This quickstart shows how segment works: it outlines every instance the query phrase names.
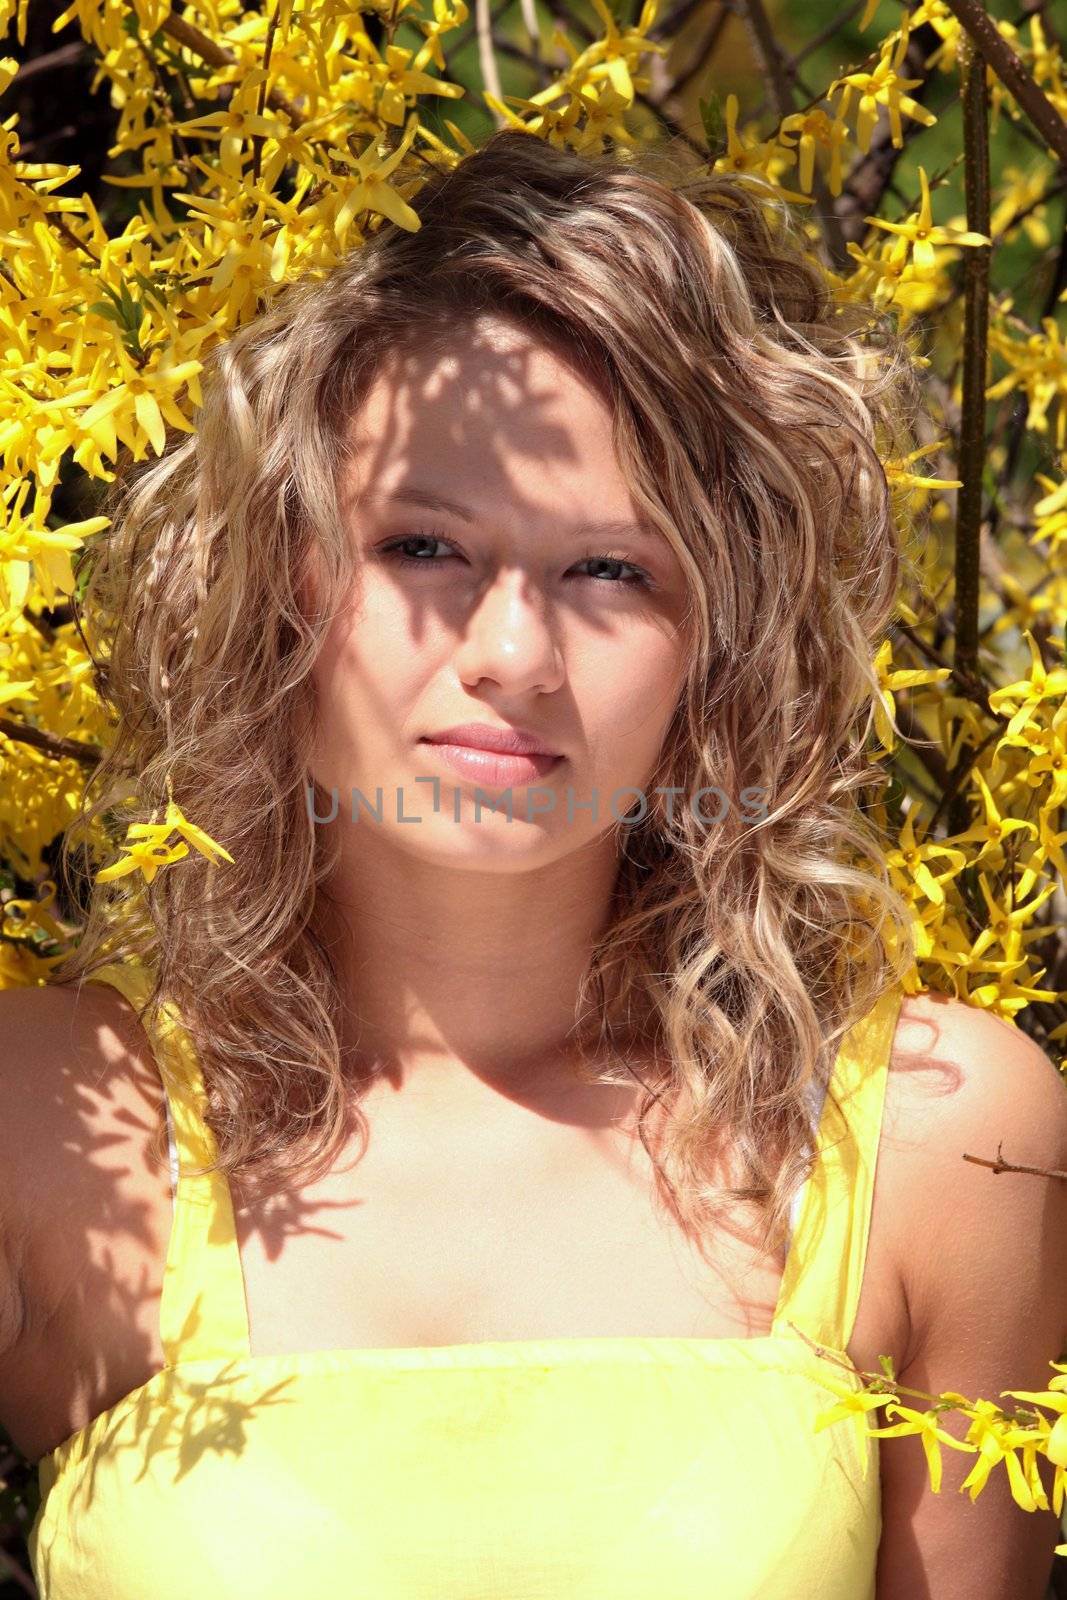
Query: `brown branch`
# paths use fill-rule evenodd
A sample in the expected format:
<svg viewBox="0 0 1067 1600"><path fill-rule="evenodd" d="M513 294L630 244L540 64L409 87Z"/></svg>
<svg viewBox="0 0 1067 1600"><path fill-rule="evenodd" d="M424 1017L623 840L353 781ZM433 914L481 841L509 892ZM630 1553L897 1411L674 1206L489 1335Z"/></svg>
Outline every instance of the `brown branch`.
<svg viewBox="0 0 1067 1600"><path fill-rule="evenodd" d="M192 24L172 14L163 22L161 31L181 47L189 50L207 65L222 68L240 65L238 58L229 50L212 39ZM272 109L283 112L295 128L303 123L303 116L291 100L277 89L270 89L266 98Z"/></svg>
<svg viewBox="0 0 1067 1600"><path fill-rule="evenodd" d="M674 41L687 21L703 4L705 0L680 0L679 4L662 16L657 18L648 30L647 37L658 42ZM733 8L720 2L720 7L717 20L721 23L729 19Z"/></svg>
<svg viewBox="0 0 1067 1600"><path fill-rule="evenodd" d="M52 224L60 235L74 248L80 250L89 257L98 268L101 264L100 259L87 244L79 238L61 217L54 214L51 218Z"/></svg>
<svg viewBox="0 0 1067 1600"><path fill-rule="evenodd" d="M1001 1156L1002 1144L998 1142L996 1160L991 1160L963 1153L962 1159L988 1168L996 1174L1006 1171L1051 1177L1067 1180L1067 1171L1046 1168L1025 1164L1018 1164L1004 1161Z"/></svg>
<svg viewBox="0 0 1067 1600"><path fill-rule="evenodd" d="M949 661L932 645L922 638L913 627L898 618L891 625L893 629L908 638L918 651L935 666L948 671L964 697L973 700L987 716L993 718L999 727L1005 726L1010 719L1001 713L993 712L988 703L988 689L978 675L966 672Z"/></svg>
<svg viewBox="0 0 1067 1600"><path fill-rule="evenodd" d="M762 0L742 0L742 13L752 40L754 49L769 83L779 122L795 110L796 101L794 87L796 69L792 62L788 64L776 37ZM845 237L832 200L819 169L814 167L812 177L813 196L816 202L816 213L824 234L832 265L840 272L849 261Z"/></svg>
<svg viewBox="0 0 1067 1600"><path fill-rule="evenodd" d="M977 676L984 465L986 460L985 395L988 343L990 247L983 244L964 251L964 322L962 360L962 392L957 468L961 483L957 498L954 563L954 663L968 678ZM990 235L989 101L985 59L967 34L960 42L966 217L968 229ZM963 832L967 824L967 805L959 786L955 786L947 811L950 833ZM961 751L960 765L966 765L966 753Z"/></svg>
<svg viewBox="0 0 1067 1600"><path fill-rule="evenodd" d="M698 46L690 63L671 80L669 95L679 97L696 75L706 69L733 14L723 6L715 14L708 30Z"/></svg>
<svg viewBox="0 0 1067 1600"><path fill-rule="evenodd" d="M928 831L932 834L945 811L953 802L962 785L982 754L1000 735L1000 725L993 727L976 747L964 747L966 755L962 757L953 770L949 781L933 814L928 823ZM961 828L954 831L966 831L966 824Z"/></svg>
<svg viewBox="0 0 1067 1600"><path fill-rule="evenodd" d="M43 730L0 716L0 736L30 746L55 759L73 759L88 765L94 765L101 759L103 752L98 746L82 741L68 739L49 734Z"/></svg>
<svg viewBox="0 0 1067 1600"><path fill-rule="evenodd" d="M942 751L936 741L930 739L914 714L899 696L901 691L897 691L898 697L895 704L895 719L909 751L915 755L936 786L939 796L948 780L949 775Z"/></svg>
<svg viewBox="0 0 1067 1600"><path fill-rule="evenodd" d="M1063 163L1067 163L1067 124L977 0L947 0L947 4L1002 83L1029 118L1032 125Z"/></svg>
<svg viewBox="0 0 1067 1600"><path fill-rule="evenodd" d="M977 669L980 549L985 451L985 396L988 327L990 246L976 246L964 252L964 318L962 396L957 470L962 481L958 495L955 537L955 663L971 677ZM966 220L968 229L990 236L989 104L985 60L968 36L963 38L960 51L965 169Z"/></svg>
<svg viewBox="0 0 1067 1600"><path fill-rule="evenodd" d="M264 114L268 91L268 78L275 40L280 19L280 0L277 0L269 23L262 64L263 78L260 83L257 107L257 113L261 118ZM253 140L252 185L258 184L261 172L262 149L264 141L262 135L254 135Z"/></svg>
<svg viewBox="0 0 1067 1600"><path fill-rule="evenodd" d="M37 75L75 64L87 56L88 52L84 41L79 40L62 46L23 63L19 68L11 86L15 90Z"/></svg>
<svg viewBox="0 0 1067 1600"><path fill-rule="evenodd" d="M38 1591L31 1577L14 1558L8 1549L1 1549L0 1554L0 1559L8 1569L6 1575L35 1600L37 1600Z"/></svg>

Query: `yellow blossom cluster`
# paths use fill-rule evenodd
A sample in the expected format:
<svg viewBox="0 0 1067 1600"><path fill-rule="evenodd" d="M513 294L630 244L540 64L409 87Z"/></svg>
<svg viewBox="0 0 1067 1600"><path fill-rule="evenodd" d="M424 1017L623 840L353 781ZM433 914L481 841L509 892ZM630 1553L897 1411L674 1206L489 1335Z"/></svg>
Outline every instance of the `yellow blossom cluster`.
<svg viewBox="0 0 1067 1600"><path fill-rule="evenodd" d="M864 1476L867 1470L866 1438L917 1435L927 1460L931 1491L940 1494L942 1479L942 1446L977 1455L976 1462L958 1488L975 1501L996 1466L1003 1463L1013 1500L1026 1511L1051 1509L1038 1469L1037 1458L1043 1454L1054 1466L1051 1510L1060 1517L1067 1483L1067 1366L1052 1361L1056 1373L1045 1391L1004 1390L1000 1396L1032 1402L1027 1408L1006 1410L987 1400L970 1401L967 1397L949 1390L936 1396L896 1385L890 1376L867 1375L871 1382L860 1390L827 1376L819 1380L840 1399L816 1420L816 1431L839 1421L850 1421L859 1435ZM970 1420L962 1441L939 1425L939 1417L954 1411ZM881 1406L887 1416L900 1416L899 1422L872 1427L870 1417ZM901 1402L900 1394L931 1402L921 1409ZM1051 1420L1043 1414L1046 1409L1054 1414Z"/></svg>
<svg viewBox="0 0 1067 1600"><path fill-rule="evenodd" d="M16 114L0 119L0 330L5 356L0 384L0 761L0 864L6 874L0 940L0 986L39 983L77 933L58 912L48 853L79 812L84 778L110 731L78 631L61 608L75 587L73 558L107 529L101 515L65 521L54 509L62 473L80 475L87 512L125 449L136 462L164 452L169 430L191 431L201 402L199 378L208 351L264 308L285 283L327 270L382 225L418 228L412 202L429 173L460 161L471 144L451 120L435 133L419 110L467 92L448 76L446 45L469 24L465 0L368 0L362 11L334 0L268 0L262 10L242 0L74 0L54 26L80 29L118 119L109 185L131 193L130 218L108 225L70 167L23 158ZM892 781L876 814L891 841L891 877L910 908L918 955L909 985L945 990L1010 1020L1031 1003L1052 1008L1051 1041L1067 1042L1067 990L1051 986L1035 947L1048 944L1067 867L1060 819L1067 792L1067 355L1057 311L1031 328L1003 295L991 304L989 402L1025 398L1024 432L1046 451L1029 499L1012 507L1019 572L987 574L980 675L959 671L934 639L954 573L936 539L915 552L921 587L900 597L896 626L871 665L879 691L871 749L884 757ZM957 319L961 254L1023 237L1037 250L1050 246L1047 200L1057 181L1053 155L1038 148L1030 165L1004 168L987 236L940 212L946 175L922 165L903 215L875 215L836 273L817 254L818 223L804 213L814 259L840 303L873 301L915 335L933 372L930 439L904 459L885 462L903 537L928 513L935 529L947 524L961 480L951 456L960 400ZM727 94L710 169L764 180L782 200L809 207L818 181L837 197L883 125L899 150L906 128L933 126L907 46L923 23L940 39L922 72L957 74L961 24L945 0L922 0L864 61L839 74L811 106L785 115L772 130L742 126L738 96ZM636 22L625 26L603 0L591 0L603 33L581 49L557 26L551 82L530 97L483 95L499 120L580 151L633 142L649 57L667 50L650 36L659 0L645 0ZM877 1431L919 1434L938 1489L941 1445L977 1451L967 1488L976 1495L1000 1460L1020 1506L1044 1505L1035 1452L1056 1463L1054 1507L1059 1512L1067 1460L1064 1377L1042 1392L1004 1391L1055 1412L1056 1419L1010 1416L989 1401L942 1394L924 1412L903 1403L904 1390L848 1391L822 1422L866 1419L879 1404L900 1420ZM240 865L170 798L162 819L137 804L119 855L96 874L137 886L191 858ZM1034 12L1023 27L994 22L1058 113L1067 117L1064 64ZM13 52L25 42L29 0L0 0L0 40ZM939 1430L935 1417L952 1404L972 1418L965 1445ZM988 71L993 119L1022 115L1002 83ZM892 724L903 709L933 758L903 747ZM946 773L970 820L950 832ZM19 70L15 53L0 56L0 96ZM988 453L994 475L1005 465L999 437Z"/></svg>

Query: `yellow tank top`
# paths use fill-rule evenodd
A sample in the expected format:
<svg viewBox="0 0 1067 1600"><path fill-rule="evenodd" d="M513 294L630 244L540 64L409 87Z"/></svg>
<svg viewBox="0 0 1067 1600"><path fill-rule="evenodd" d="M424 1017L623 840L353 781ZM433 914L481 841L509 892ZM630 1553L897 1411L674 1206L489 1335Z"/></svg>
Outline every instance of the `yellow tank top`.
<svg viewBox="0 0 1067 1600"><path fill-rule="evenodd" d="M824 1378L861 1387L860 1377L824 1360L789 1325L844 1356L860 1297L888 1062L901 994L894 988L843 1038L832 1080L845 1120L827 1096L816 1131L817 1166L805 1190L769 1335L713 1339L665 1336L563 1337L414 1348L342 1349L253 1357L229 1185L219 1173L197 1178L185 1169L212 1159L216 1148L203 1116L203 1079L173 1006L151 1033L176 1138L179 1178L160 1307L164 1368L40 1459L41 1504L28 1541L41 1600L461 1600L796 1600L873 1600L881 1521L878 1440L863 1441L847 1420L815 1432L814 1421L839 1398ZM148 979L138 967L112 966L95 975L140 1005Z"/></svg>

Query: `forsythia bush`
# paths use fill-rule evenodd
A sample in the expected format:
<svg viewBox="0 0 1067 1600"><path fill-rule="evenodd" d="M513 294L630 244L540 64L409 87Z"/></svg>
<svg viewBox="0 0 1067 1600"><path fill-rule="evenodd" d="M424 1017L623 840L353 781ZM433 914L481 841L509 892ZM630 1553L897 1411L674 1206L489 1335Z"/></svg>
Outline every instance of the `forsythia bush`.
<svg viewBox="0 0 1067 1600"><path fill-rule="evenodd" d="M420 106L465 94L445 77L441 41L468 22L463 0L368 0L362 12L336 0L269 0L262 11L239 0L76 0L55 26L77 20L119 115L114 156L126 158L108 182L137 192L136 212L110 233L71 167L22 160L16 116L0 123L0 321L5 363L0 388L0 709L1 985L39 984L78 929L57 901L48 852L78 814L83 777L110 733L68 605L76 581L73 561L108 525L102 516L67 524L51 510L61 474L108 482L124 446L136 461L164 450L165 430L194 428L204 355L294 278L326 270L388 218L406 229L419 225L409 203L431 169L456 163L471 143L448 119L448 141L420 119ZM1057 316L1067 293L1032 327L1003 294L990 299L984 400L1011 405L1043 468L1007 504L1005 428L985 430L985 469L1024 579L983 560L981 651L967 668L944 653L954 569L936 537L918 552L924 588L900 597L899 620L876 660L886 703L871 737L888 770L879 818L895 842L893 877L911 905L919 955L910 987L941 989L1011 1020L1032 1005L1052 1046L1067 1040L1067 987L1050 986L1038 950L1057 955L1064 915L1067 688L1067 352ZM871 297L913 332L929 371L929 439L908 459L886 462L905 537L921 512L933 532L950 529L960 477L950 441L965 430L957 362L965 334L959 287L969 254L1025 237L1045 249L1057 181L1056 151L1038 137L1029 169L1008 167L993 198L988 234L932 214L943 177L919 166L919 192L903 218L868 217L865 242L848 244L849 268L835 273L821 260L819 224L805 212L813 254L841 301ZM926 23L942 41L925 62L926 73L958 75L966 43L955 10L942 0L922 0L858 67L837 77L808 109L783 116L770 134L739 128L737 96L701 102L712 167L759 175L804 212L818 182L833 196L886 121L898 148L908 124L935 125L937 117L908 94L919 82L903 64L911 33ZM820 1426L849 1419L865 1433L880 1406L891 1419L880 1434L917 1433L939 1491L942 1444L974 1452L965 1487L974 1499L1001 1462L1020 1507L1049 1509L1035 1461L1042 1454L1055 1466L1052 1510L1060 1514L1067 1477L1067 1364L1055 1363L1046 1391L1003 1391L1016 1404L900 1388L888 1368L822 1415ZM582 50L556 29L554 81L530 98L483 96L498 117L550 141L599 150L605 138L630 144L648 58L666 47L649 39L658 0L646 0L636 24L623 27L602 0L591 0L604 31ZM178 870L189 850L231 858L172 803L160 819L94 838L108 876ZM1067 118L1065 64L1033 14L1024 30L992 24L1048 108ZM993 121L1025 118L1018 101L981 59ZM0 36L25 41L27 0L0 0ZM909 732L932 742L917 752L897 741L887 713L907 711ZM962 1444L937 1424L952 1409L971 1420ZM0 92L17 73L17 59L0 58ZM365 18L378 18L382 43L370 39Z"/></svg>

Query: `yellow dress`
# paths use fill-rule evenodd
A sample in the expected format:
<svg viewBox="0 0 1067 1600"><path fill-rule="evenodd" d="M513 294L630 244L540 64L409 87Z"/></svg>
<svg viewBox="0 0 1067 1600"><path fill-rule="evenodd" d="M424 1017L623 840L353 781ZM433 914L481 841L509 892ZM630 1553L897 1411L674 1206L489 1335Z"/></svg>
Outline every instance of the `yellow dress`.
<svg viewBox="0 0 1067 1600"><path fill-rule="evenodd" d="M175 1133L180 1173L160 1307L164 1368L40 1459L41 1504L28 1541L41 1600L808 1600L873 1600L881 1514L877 1440L863 1441L849 1418L815 1432L814 1419L838 1401L825 1377L859 1388L862 1380L816 1353L790 1325L844 1355L861 1290L888 1061L901 995L894 988L843 1039L832 1080L846 1123L827 1096L817 1131L818 1164L804 1194L769 1335L713 1339L664 1336L560 1337L421 1348L345 1349L252 1357L229 1186L218 1173L197 1179L184 1169L213 1158L214 1140L202 1117L203 1082L191 1044L171 1006L152 1035ZM96 973L139 1005L148 989L145 972L123 964Z"/></svg>

